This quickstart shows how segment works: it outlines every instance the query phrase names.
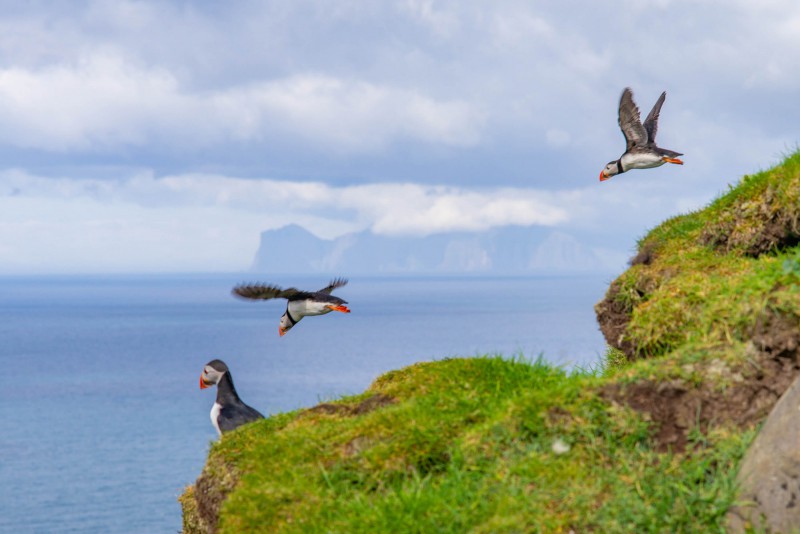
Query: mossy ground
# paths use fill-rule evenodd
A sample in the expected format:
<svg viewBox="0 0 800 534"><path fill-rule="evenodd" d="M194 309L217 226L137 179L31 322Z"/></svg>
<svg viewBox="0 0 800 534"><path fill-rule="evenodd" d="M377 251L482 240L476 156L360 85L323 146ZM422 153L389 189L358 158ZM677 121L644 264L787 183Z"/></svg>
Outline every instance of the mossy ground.
<svg viewBox="0 0 800 534"><path fill-rule="evenodd" d="M629 314L620 345L630 359L660 357L651 367L651 373L673 373L678 365L666 365L666 359L674 364L708 361L710 355L740 367L753 355L746 348L759 335L759 330L774 317L783 317L790 327L800 325L800 171L800 151L773 169L743 178L740 183L703 210L672 218L650 232L639 242L639 250L645 252L646 260L635 264L616 281L617 291L609 297Z"/></svg>
<svg viewBox="0 0 800 534"><path fill-rule="evenodd" d="M602 369L568 372L542 363L491 357L446 360L416 365L381 376L363 396L339 400L342 409L326 408L276 416L233 432L212 447L208 466L196 488L223 478L230 487L220 510L211 514L222 532L282 531L293 532L516 532L723 532L726 512L735 499L737 465L755 433L755 428L799 371L800 316L800 152L773 169L748 177L704 210L672 218L643 237L632 267L616 280L598 310L599 321L611 346ZM221 465L238 474L235 484L213 472ZM187 531L193 531L192 514L203 514L185 505ZM364 401L379 394L381 402Z"/></svg>
<svg viewBox="0 0 800 534"><path fill-rule="evenodd" d="M419 364L381 376L364 396L340 401L352 407L369 395L382 394L395 401L363 415L309 411L279 416L228 435L213 447L210 456L223 458L245 474L224 503L219 525L222 532L282 531L291 532L491 532L595 530L601 532L659 531L722 531L724 514L735 498L734 469L753 435L722 429L692 438L691 455L656 452L649 437L648 423L634 411L600 399L595 390L605 380L598 372L566 372L538 362L511 361L494 356Z"/></svg>

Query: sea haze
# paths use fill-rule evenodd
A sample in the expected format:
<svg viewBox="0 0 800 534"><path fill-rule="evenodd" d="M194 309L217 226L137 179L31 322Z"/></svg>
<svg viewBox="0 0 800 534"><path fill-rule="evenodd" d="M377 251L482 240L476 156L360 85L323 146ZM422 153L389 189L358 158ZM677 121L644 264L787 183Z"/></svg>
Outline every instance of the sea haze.
<svg viewBox="0 0 800 534"><path fill-rule="evenodd" d="M296 409L347 394L360 393L381 373L420 361L488 353L534 358L540 354L558 366L596 365L605 347L594 318L592 305L602 297L610 277L463 278L355 278L335 293L349 302L352 313L306 318L284 337L278 337L278 320L284 309L284 301L248 302L231 297L230 288L241 281L260 281L254 274L174 276L36 277L0 278L0 364L4 379L0 394L0 459L0 532L176 532L182 527L177 497L200 473L211 441L217 438L208 416L216 390L198 390L201 366L215 357L227 361L242 399L266 414ZM272 277L269 282L306 289L324 288L330 277Z"/></svg>
<svg viewBox="0 0 800 534"><path fill-rule="evenodd" d="M425 236L378 235L369 230L346 234L330 240L319 238L301 226L294 224L261 232L259 247L253 262L253 270L261 272L284 272L287 254L291 256L294 273L312 274L341 271L353 274L412 275L467 275L514 276L571 275L603 272L612 273L624 268L626 257L584 243L592 243L595 239L573 235L540 226L506 226L482 231L437 233Z"/></svg>

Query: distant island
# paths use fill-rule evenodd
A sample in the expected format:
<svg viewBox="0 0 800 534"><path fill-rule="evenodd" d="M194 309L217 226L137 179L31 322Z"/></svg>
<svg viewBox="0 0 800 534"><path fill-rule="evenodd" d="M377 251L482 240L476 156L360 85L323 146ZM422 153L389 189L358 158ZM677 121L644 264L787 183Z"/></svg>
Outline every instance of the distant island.
<svg viewBox="0 0 800 534"><path fill-rule="evenodd" d="M525 227L507 226L480 232L464 232L436 234L423 237L387 236L365 231L347 234L332 240L321 239L299 225L291 225L262 232L259 247L250 270L261 273L284 273L289 272L306 274L336 271L351 274L410 274L463 273L516 275L531 274L615 272L622 266L617 256L590 248L570 234L538 226ZM287 263L288 252L291 252L291 264Z"/></svg>

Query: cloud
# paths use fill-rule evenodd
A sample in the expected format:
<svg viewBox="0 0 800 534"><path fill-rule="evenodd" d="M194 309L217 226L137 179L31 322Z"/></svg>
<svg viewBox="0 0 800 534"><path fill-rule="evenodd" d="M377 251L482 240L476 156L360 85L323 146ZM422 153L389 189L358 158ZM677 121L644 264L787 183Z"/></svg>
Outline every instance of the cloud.
<svg viewBox="0 0 800 534"><path fill-rule="evenodd" d="M432 0L404 0L399 4L400 10L408 13L416 20L428 28L436 35L440 37L445 38L452 36L459 26L459 16L454 10L442 9L438 9Z"/></svg>
<svg viewBox="0 0 800 534"><path fill-rule="evenodd" d="M177 175L157 177L151 172L140 172L115 180L41 177L17 169L0 172L0 272L118 272L242 270L251 262L261 231L296 222L326 239L367 228L378 234L416 236L442 232L483 230L502 225L556 225L568 221L567 211L552 204L549 194L533 190L457 188L414 184L375 184L335 187L320 183L246 179L216 175Z"/></svg>
<svg viewBox="0 0 800 534"><path fill-rule="evenodd" d="M400 0L393 2L243 2L226 5L167 1L88 0L77 5L22 3L0 15L0 155L6 165L29 170L0 173L3 208L19 217L6 216L5 241L19 248L40 239L55 249L79 236L97 236L97 255L108 249L127 254L102 228L115 228L140 258L169 257L156 235L197 264L215 262L214 249L248 264L252 241L259 231L295 221L325 238L358 229L406 235L539 224L582 233L610 251L630 249L634 239L665 217L705 202L743 174L764 168L797 144L798 110L793 96L800 88L800 54L778 53L800 46L800 5L790 0L734 0L721 9L718 0L599 1L576 8L560 3ZM645 113L663 89L669 92L658 129L660 145L685 153L686 166L629 173L599 187L596 177L601 167L624 149L615 109L622 86L631 85ZM108 168L122 169L117 179L87 179ZM204 222L225 238L220 241L203 231ZM55 215L64 212L67 222L60 226ZM178 235L192 246L180 247Z"/></svg>
<svg viewBox="0 0 800 534"><path fill-rule="evenodd" d="M583 242L610 258L629 256L636 238L665 218L707 203L717 192L694 193L687 191L670 199L666 194L674 187L670 182L621 175L611 182L573 189L546 191L535 188L486 188L435 186L411 183L379 183L345 186L266 179L249 179L209 174L178 174L159 177L150 171L138 171L118 179L60 178L44 177L17 170L0 171L0 264L3 272L126 271L203 271L244 269L250 263L261 231L296 223L327 239L366 229L381 235L419 236L453 232L476 232L504 226L545 226L578 236Z"/></svg>
<svg viewBox="0 0 800 534"><path fill-rule="evenodd" d="M558 225L570 219L566 210L554 204L552 194L531 189L500 188L496 189L477 189L422 185L410 183L369 184L337 187L317 182L296 182L262 179L258 180L214 175L177 175L156 177L150 172L141 172L120 180L110 180L38 177L16 170L0 173L0 195L30 198L67 199L90 199L102 205L131 204L149 208L208 208L244 211L256 214L268 214L278 226L298 221L298 216L309 220L330 221L341 220L340 227L367 228L378 234L423 236L435 233L485 230L496 226L517 225Z"/></svg>
<svg viewBox="0 0 800 534"><path fill-rule="evenodd" d="M62 154L63 158L129 164L131 158L169 159L170 170L213 168L225 173L270 174L344 182L370 182L381 178L444 183L451 168L459 166L458 183L521 185L534 178L540 188L552 187L551 174L573 186L615 155L619 147L615 105L622 87L630 84L648 105L665 88L669 94L661 136L678 148L713 160L723 175L736 167L724 167L741 147L767 147L767 158L796 142L797 113L791 96L800 86L800 56L774 52L797 49L800 8L789 0L731 2L723 11L716 1L689 2L685 0L595 2L578 10L556 3L536 4L515 0L499 3L413 0L368 4L361 2L244 2L222 9L210 4L90 0L75 9L28 4L5 12L0 21L0 147ZM726 139L694 136L690 121L677 122L680 112L729 134ZM507 165L495 174L487 170L493 161L534 162L546 180ZM602 20L614 20L614 38L603 38ZM583 157L563 158L565 148Z"/></svg>
<svg viewBox="0 0 800 534"><path fill-rule="evenodd" d="M554 128L547 130L545 137L548 145L554 148L562 148L568 146L571 140L571 137L569 133L559 129Z"/></svg>
<svg viewBox="0 0 800 534"><path fill-rule="evenodd" d="M268 125L280 131L285 130L335 148L350 151L370 150L383 147L390 141L408 139L458 146L474 145L479 141L482 114L464 101L436 101L414 90L397 89L356 80L344 80L322 75L298 75L287 79L256 84L247 88L233 89L212 97L213 108L238 118L235 123L244 126L237 132L245 138L257 137Z"/></svg>
<svg viewBox="0 0 800 534"><path fill-rule="evenodd" d="M155 144L196 149L222 143L263 141L288 136L298 140L312 140L321 151L371 152L397 140L415 140L427 143L460 146L474 145L480 138L482 113L464 101L432 99L415 89L411 90L318 74L298 74L283 78L205 92L188 90L181 85L173 73L160 67L144 67L113 54L93 54L71 63L51 65L37 69L14 67L0 69L0 120L5 126L0 132L0 143L21 147L52 151L102 152Z"/></svg>
<svg viewBox="0 0 800 534"><path fill-rule="evenodd" d="M480 190L412 184L378 184L345 188L339 192L342 205L351 207L359 213L360 218L371 220L370 229L377 234L400 235L424 235L457 231L479 231L498 226L516 225L523 226L538 225L551 226L568 221L568 213L563 209L552 204L548 194L534 190L512 189L484 189Z"/></svg>

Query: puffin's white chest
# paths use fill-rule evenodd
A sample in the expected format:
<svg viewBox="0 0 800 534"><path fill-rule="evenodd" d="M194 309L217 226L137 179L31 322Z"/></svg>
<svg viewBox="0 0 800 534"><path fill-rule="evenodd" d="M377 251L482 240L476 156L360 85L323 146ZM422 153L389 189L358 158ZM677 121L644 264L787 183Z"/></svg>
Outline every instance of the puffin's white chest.
<svg viewBox="0 0 800 534"><path fill-rule="evenodd" d="M330 312L329 304L322 302L305 299L305 300L290 301L288 304L288 308L289 312L294 318L298 319L303 316L316 315L322 315Z"/></svg>
<svg viewBox="0 0 800 534"><path fill-rule="evenodd" d="M215 402L211 410L210 415L211 420L213 425L216 429L219 434L221 437L222 433L219 426L218 419L222 408L220 404Z"/></svg>
<svg viewBox="0 0 800 534"><path fill-rule="evenodd" d="M654 168L662 165L665 163L662 157L656 153L652 152L634 152L623 155L621 159L624 170Z"/></svg>

